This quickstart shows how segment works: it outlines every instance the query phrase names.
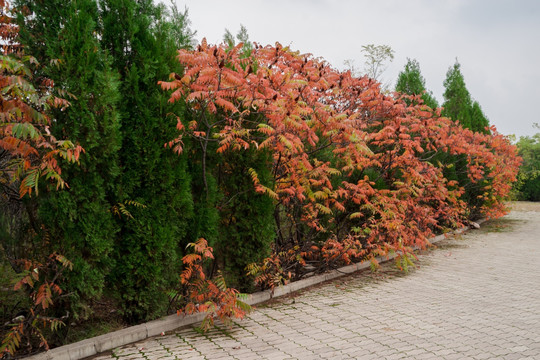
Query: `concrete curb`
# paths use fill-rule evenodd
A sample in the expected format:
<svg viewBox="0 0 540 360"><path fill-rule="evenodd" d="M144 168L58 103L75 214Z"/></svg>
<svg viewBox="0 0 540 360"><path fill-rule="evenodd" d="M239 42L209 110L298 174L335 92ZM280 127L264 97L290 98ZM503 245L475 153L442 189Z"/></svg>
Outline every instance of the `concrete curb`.
<svg viewBox="0 0 540 360"><path fill-rule="evenodd" d="M145 323L63 346L25 358L29 360L78 360L88 357L125 345L139 341L185 326L201 322L204 317L204 313L185 316L171 315ZM251 294L246 302L251 305L259 304L274 298L290 294L314 285L371 267L369 261L350 265L281 286L275 289L273 294L268 290ZM446 234L439 235L429 240L432 245L445 239L449 236L461 234L470 228L464 227ZM377 261L381 263L395 259L396 255L385 257L378 257ZM486 220L479 220L478 225Z"/></svg>

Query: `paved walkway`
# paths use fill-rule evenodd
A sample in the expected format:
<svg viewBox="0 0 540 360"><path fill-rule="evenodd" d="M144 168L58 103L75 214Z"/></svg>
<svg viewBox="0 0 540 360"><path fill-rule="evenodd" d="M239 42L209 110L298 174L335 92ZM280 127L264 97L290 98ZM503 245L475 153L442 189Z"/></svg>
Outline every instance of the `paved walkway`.
<svg viewBox="0 0 540 360"><path fill-rule="evenodd" d="M152 360L194 359L502 359L540 359L540 211L517 211L502 219L486 223L482 229L472 231L456 239L444 240L436 250L425 252L419 256L419 267L406 275L385 264L378 273L362 272L333 281L257 309L250 317L238 322L230 329L221 327L204 334L188 329L117 349L111 354L94 357L100 360L120 359L125 360L145 359Z"/></svg>

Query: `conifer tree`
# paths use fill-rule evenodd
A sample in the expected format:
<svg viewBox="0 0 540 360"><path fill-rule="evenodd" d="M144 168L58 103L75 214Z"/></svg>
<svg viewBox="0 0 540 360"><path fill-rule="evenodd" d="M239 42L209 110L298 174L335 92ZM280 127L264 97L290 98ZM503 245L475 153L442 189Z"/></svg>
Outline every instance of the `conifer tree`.
<svg viewBox="0 0 540 360"><path fill-rule="evenodd" d="M421 95L423 102L433 109L437 108L438 104L431 91L427 91L425 87L425 80L420 71L420 67L418 61L414 59L407 59L407 62L403 71L399 74L396 86L396 91L410 95Z"/></svg>
<svg viewBox="0 0 540 360"><path fill-rule="evenodd" d="M235 37L226 27L223 37L223 42L228 45L229 50L233 48L236 44L236 39L239 42L243 43L242 51L243 57L249 57L253 49L253 45L249 40L249 35L247 29L244 25L240 24L240 28Z"/></svg>
<svg viewBox="0 0 540 360"><path fill-rule="evenodd" d="M252 263L260 262L270 254L271 245L276 235L274 216L275 205L273 200L268 196L256 193L250 173L250 169L256 170L260 181L269 186L272 178L271 167L272 163L270 153L255 151L251 149L236 154L232 152L224 155L220 166L216 166L220 180L219 188L222 195L219 207L220 225L214 253L218 262L222 265L226 278L230 284L242 291L250 291L254 289L251 279L246 276L246 267Z"/></svg>
<svg viewBox="0 0 540 360"><path fill-rule="evenodd" d="M445 90L443 95L445 100L443 107L443 115L448 117L455 121L459 121L462 126L476 132L480 132L489 133L489 121L483 112L478 102L473 100L469 92L466 87L460 64L457 61L448 71L444 82Z"/></svg>
<svg viewBox="0 0 540 360"><path fill-rule="evenodd" d="M480 105L477 101L473 101L471 112L471 128L473 131L480 132L489 133L489 129L485 129L489 126L489 121L483 112Z"/></svg>
<svg viewBox="0 0 540 360"><path fill-rule="evenodd" d="M460 64L457 62L448 70L444 84L445 88L443 110L442 115L459 122L462 126L475 132L482 132L489 133L489 124L487 119L483 113L478 102L472 100L471 96L466 87ZM478 212L482 205L485 181L472 181L468 175L467 170L468 163L464 154L456 156L450 156L448 162L453 164L451 169L447 170L447 178L452 180L456 179L460 185L465 191L462 197L468 205L471 210L470 216L474 218L478 216ZM486 170L486 175L490 174Z"/></svg>
<svg viewBox="0 0 540 360"><path fill-rule="evenodd" d="M447 71L446 78L444 82L445 91L443 95L444 99L442 115L450 118L455 121L459 121L462 126L466 128L471 128L471 116L472 102L470 94L466 87L464 78L461 72L461 65L457 62Z"/></svg>
<svg viewBox="0 0 540 360"><path fill-rule="evenodd" d="M73 294L71 300L78 298L85 299L100 295L103 289L106 275L111 267L110 257L117 228L111 212L111 197L116 191L116 180L119 173L117 155L120 145L119 121L116 105L119 97L117 77L111 70L108 58L100 48L96 34L98 30L98 9L95 0L80 0L74 1L56 0L40 1L18 0L17 5L27 6L29 16L19 15L21 42L27 51L32 53L40 63L49 65L44 68L43 75L53 80L56 87L72 95L69 99L71 106L54 114L55 121L51 126L52 133L60 138L69 137L83 146L86 152L82 155L78 166L63 165L62 175L69 185L68 191L46 193L40 197L38 215L53 251L59 251L74 263L73 271L69 273L68 292Z"/></svg>
<svg viewBox="0 0 540 360"><path fill-rule="evenodd" d="M120 106L123 138L121 158L122 172L117 202L143 205L130 207L130 217L122 217L119 221L121 225L121 232L116 245L116 265L111 276L111 281L121 302L125 319L134 322L151 318L162 314L168 304L166 292L177 282L181 257L192 213L191 182L185 154L179 156L163 146L166 142L175 137L177 120L168 114L181 112L182 104L169 105L167 95L158 86L158 80L166 80L171 72L181 72L175 57L178 48L191 46L193 33L188 28L187 12L182 13L173 7L170 12L162 5L154 5L151 0L102 0L103 33L102 46L113 58L114 67L121 76L121 95Z"/></svg>

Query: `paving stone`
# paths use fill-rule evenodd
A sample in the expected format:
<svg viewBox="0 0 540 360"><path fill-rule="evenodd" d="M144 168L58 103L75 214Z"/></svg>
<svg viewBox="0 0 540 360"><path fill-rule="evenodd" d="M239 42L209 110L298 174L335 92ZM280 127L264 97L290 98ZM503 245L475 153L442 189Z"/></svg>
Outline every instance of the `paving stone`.
<svg viewBox="0 0 540 360"><path fill-rule="evenodd" d="M364 272L333 280L295 295L293 304L291 298L276 301L265 307L261 307L231 328L220 328L202 335L192 329L181 329L174 334L146 340L114 350L114 356L106 355L95 359L104 360L127 360L144 359L148 360L197 359L384 359L540 359L540 287L534 286L540 277L537 256L540 251L540 212L514 212L496 223L495 231L485 231L489 224L456 238L449 238L438 243L438 249L423 252L418 258L419 268L411 270L408 275L398 274L387 264L377 273Z"/></svg>

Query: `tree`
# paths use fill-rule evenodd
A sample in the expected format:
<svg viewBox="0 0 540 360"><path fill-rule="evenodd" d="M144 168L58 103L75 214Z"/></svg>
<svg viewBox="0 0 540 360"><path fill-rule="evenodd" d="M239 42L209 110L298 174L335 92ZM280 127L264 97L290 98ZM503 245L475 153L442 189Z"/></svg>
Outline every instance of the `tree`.
<svg viewBox="0 0 540 360"><path fill-rule="evenodd" d="M394 50L390 46L386 45L379 45L370 44L362 46L362 52L364 53L365 61L364 66L364 71L368 77L378 80L380 82L382 82L380 77L387 67L385 64L386 61L393 61L394 57Z"/></svg>
<svg viewBox="0 0 540 360"><path fill-rule="evenodd" d="M444 84L445 89L444 96L443 110L442 114L461 124L466 128L470 129L475 132L489 133L489 121L483 112L478 102L472 99L466 87L463 75L461 72L461 65L457 62L448 70Z"/></svg>
<svg viewBox="0 0 540 360"><path fill-rule="evenodd" d="M463 127L477 133L482 133L489 134L491 130L488 128L489 124L478 103L472 99L466 87L460 64L457 61L448 71L444 83L445 89L442 115L448 117L454 121L458 121ZM485 202L484 195L484 187L488 184L482 181L473 181L467 169L469 165L464 155L451 154L440 160L449 165L454 164L446 169L446 176L458 181L459 186L464 189L463 199L469 204L470 212L470 216L473 218L480 216L481 210Z"/></svg>
<svg viewBox="0 0 540 360"><path fill-rule="evenodd" d="M531 137L523 135L517 143L519 154L522 158L523 162L519 170L518 179L514 187L520 200L533 201L540 201L540 132ZM540 128L536 123L535 128Z"/></svg>
<svg viewBox="0 0 540 360"><path fill-rule="evenodd" d="M136 202L145 206L131 207L130 211L131 217L119 217L120 232L115 245L115 265L109 278L126 321L134 322L154 318L164 313L168 305L167 291L177 284L183 250L188 241L185 237L191 236L193 208L191 176L186 154L180 157L162 146L176 133L176 118L169 114L183 112L183 103L169 104L166 96L157 85L158 81L164 79L173 71L181 71L181 66L175 59L178 48L189 48L193 42L193 33L189 28L188 11L180 12L174 7L170 10L162 5L156 5L150 0L101 0L100 4L103 21L102 48L112 56L114 69L120 74L121 87L121 97L118 104L122 125L123 138L120 161L123 171L120 177L116 203Z"/></svg>
<svg viewBox="0 0 540 360"><path fill-rule="evenodd" d="M466 87L464 78L461 72L461 65L457 61L447 72L444 82L445 91L443 95L444 99L442 114L450 118L455 121L459 121L462 126L471 129L471 116L472 102L470 94Z"/></svg>
<svg viewBox="0 0 540 360"><path fill-rule="evenodd" d="M518 166L515 149L502 135L475 133L423 106L410 105L381 93L380 84L367 77L357 78L349 72L340 73L324 62L280 46L256 46L249 59L243 57L241 44L231 49L227 45L211 46L204 39L196 51L180 50L177 58L185 67L183 74L172 74L169 82L160 82L163 89L171 92L170 102L185 101L193 111L188 123L178 122L179 135L168 144L180 153L191 150L186 144L189 138L201 141L209 157L223 156L222 167L232 168L217 178L218 184L230 181L232 173L240 179L232 181L239 184L245 172L235 170L246 163L251 166L254 153L269 154L269 163L260 170L250 166L247 172L257 193L273 199L276 236L272 255L261 263L248 267L258 283L271 287L292 279L300 279L308 273L367 257L398 251L406 258L412 245L423 246L434 231L460 225L469 214L497 216L504 212L503 202ZM462 198L463 188L443 175L445 165L431 161L439 152L464 157L464 174L480 193L475 203L466 203ZM233 221L237 214L225 212ZM226 200L232 194L223 191ZM226 186L217 189L231 189Z"/></svg>
<svg viewBox="0 0 540 360"><path fill-rule="evenodd" d="M379 45L370 44L366 45L363 45L361 51L365 56L364 68L360 71L356 66L354 60L349 59L344 61L344 64L354 77L367 76L381 83L384 90L386 91L389 86L384 81L382 75L387 68L387 62L392 62L394 58L394 51L389 45Z"/></svg>
<svg viewBox="0 0 540 360"><path fill-rule="evenodd" d="M226 27L223 37L223 42L227 45L230 50L235 47L237 41L243 44L243 56L248 57L253 49L253 46L249 39L249 35L246 27L242 24L240 24L240 28L235 37Z"/></svg>
<svg viewBox="0 0 540 360"><path fill-rule="evenodd" d="M362 46L362 52L365 58L363 73L369 77L381 83L383 91L387 91L389 88L389 84L385 82L382 75L387 68L388 67L387 62L392 62L394 58L394 50L388 45L379 45L370 44Z"/></svg>
<svg viewBox="0 0 540 360"><path fill-rule="evenodd" d="M0 37L2 44L0 59L0 206L0 266L2 270L0 296L5 302L4 309L0 322L5 324L0 331L0 356L10 358L20 348L29 353L40 347L48 348L47 334L53 334L63 323L56 315L59 309L57 300L62 292L63 268L69 268L72 264L63 256L56 253L49 254L48 238L41 233L34 212L38 190L52 189L66 188L59 164L61 158L66 163L77 162L83 149L68 140L59 141L51 134L49 128L55 121L51 114L54 108L68 109L69 102L58 97L59 92L50 79L38 76L40 65L34 57L27 54L19 43L19 31L13 20L13 14L8 3L0 0ZM14 323L12 319L18 314L24 314ZM4 265L9 262L11 269ZM42 182L43 177L49 181Z"/></svg>
<svg viewBox="0 0 540 360"><path fill-rule="evenodd" d="M118 154L120 147L119 116L116 108L119 97L117 76L111 70L109 57L100 49L97 34L99 30L99 16L97 4L92 0L62 1L58 0L44 1L17 0L16 4L22 9L27 9L27 13L19 13L20 41L26 50L36 55L39 62L46 65L39 75L52 79L57 86L72 95L71 106L64 110L54 112L55 122L51 124L52 135L66 136L78 142L85 148L86 152L80 159L80 166L64 166L63 174L70 185L69 191L44 193L39 202L37 214L42 225L40 232L46 232L53 250L63 254L73 262L73 271L68 274L68 292L73 295L64 301L74 305L75 315L85 316L77 306L77 299L87 300L100 296L104 288L105 278L111 268L111 253L118 228L110 211L119 173Z"/></svg>
<svg viewBox="0 0 540 360"><path fill-rule="evenodd" d="M471 121L471 129L476 132L489 133L489 121L483 112L480 105L477 101L473 101L470 117Z"/></svg>
<svg viewBox="0 0 540 360"><path fill-rule="evenodd" d="M69 103L55 96L56 91L49 80L43 79L35 81L33 69L39 65L34 57L18 54L0 55L0 85L1 93L0 111L2 122L0 126L0 205L4 211L0 216L3 230L0 234L1 244L0 249L7 251L10 259L14 261L31 256L27 248L32 246L35 234L39 226L34 218L35 198L29 198L33 194L37 195L40 188L47 189L40 179L45 178L58 189L68 187L62 176L58 160L63 159L67 162L77 162L83 149L68 140L57 140L50 132L51 120L50 115L52 107L60 107L66 109Z"/></svg>
<svg viewBox="0 0 540 360"><path fill-rule="evenodd" d="M395 91L410 95L420 95L424 103L433 109L437 108L438 104L431 91L427 91L425 87L425 81L420 71L419 61L408 59L403 71L399 73Z"/></svg>
<svg viewBox="0 0 540 360"><path fill-rule="evenodd" d="M2 238L3 250L9 251L8 257L13 260L29 255L24 248L32 238L32 232L26 229L24 213L32 209L35 199L29 199L33 192L37 196L40 187L44 188L39 179L43 177L47 179L59 189L67 186L62 176L58 160L62 158L69 162L77 162L83 149L75 145L69 140L58 141L50 132L52 108L60 108L64 110L69 106L69 102L58 97L58 91L50 79L36 76L40 65L34 57L26 54L18 42L18 28L14 23L13 14L8 4L0 3L2 18L0 30L3 47L0 57L0 120L0 205L5 211L0 216L3 225ZM32 218L33 213L28 213L27 217ZM34 223L34 228L39 226Z"/></svg>

